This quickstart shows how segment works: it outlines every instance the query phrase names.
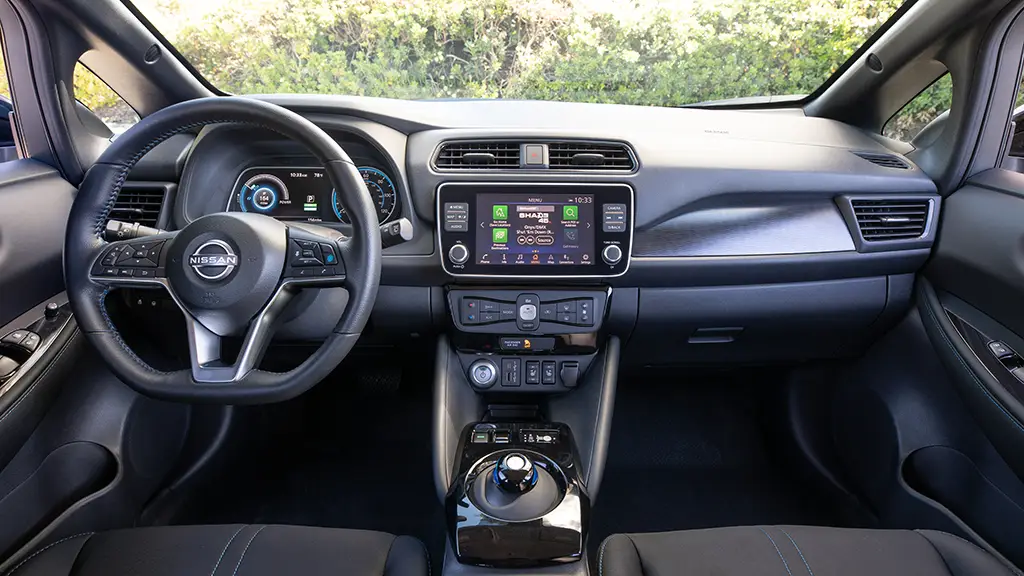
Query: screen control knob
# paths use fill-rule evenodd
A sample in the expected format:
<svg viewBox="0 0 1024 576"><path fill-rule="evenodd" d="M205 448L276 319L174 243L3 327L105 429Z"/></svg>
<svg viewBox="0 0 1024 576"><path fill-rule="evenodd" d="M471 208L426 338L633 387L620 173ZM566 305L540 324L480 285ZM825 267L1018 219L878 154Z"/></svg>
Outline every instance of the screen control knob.
<svg viewBox="0 0 1024 576"><path fill-rule="evenodd" d="M617 245L612 244L605 247L602 252L602 258L605 263L609 265L615 265L621 261L623 254L621 248Z"/></svg>
<svg viewBox="0 0 1024 576"><path fill-rule="evenodd" d="M475 388L482 389L490 388L496 382L498 372L497 367L493 361L486 359L479 359L472 363L468 371L469 377L472 384Z"/></svg>
<svg viewBox="0 0 1024 576"><path fill-rule="evenodd" d="M469 257L469 252L467 247L462 244L455 244L448 250L448 256L450 261L455 264L462 264L468 261Z"/></svg>

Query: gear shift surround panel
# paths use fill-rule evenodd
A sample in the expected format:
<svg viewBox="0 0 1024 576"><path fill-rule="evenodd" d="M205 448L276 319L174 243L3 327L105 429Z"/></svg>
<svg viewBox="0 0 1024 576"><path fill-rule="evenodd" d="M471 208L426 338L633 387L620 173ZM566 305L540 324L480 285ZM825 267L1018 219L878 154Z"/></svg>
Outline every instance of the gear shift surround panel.
<svg viewBox="0 0 1024 576"><path fill-rule="evenodd" d="M580 470L571 433L567 425L554 423L485 423L468 424L461 437L453 483L448 492L445 503L452 546L459 563L493 567L537 567L579 561L583 556L590 511L590 500L578 474Z"/></svg>

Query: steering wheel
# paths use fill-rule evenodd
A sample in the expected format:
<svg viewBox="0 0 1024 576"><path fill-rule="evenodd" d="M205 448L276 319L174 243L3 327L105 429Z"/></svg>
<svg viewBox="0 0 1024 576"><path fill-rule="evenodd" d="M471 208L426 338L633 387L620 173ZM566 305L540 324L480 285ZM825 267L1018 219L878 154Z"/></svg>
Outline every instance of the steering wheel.
<svg viewBox="0 0 1024 576"><path fill-rule="evenodd" d="M117 138L89 170L78 191L69 216L64 249L64 268L68 297L78 325L118 378L145 395L177 401L247 404L275 402L297 396L327 376L351 351L370 315L380 282L381 246L375 210L357 168L337 142L307 119L274 104L238 97L211 97L176 104L150 115ZM107 243L103 237L106 221L131 169L148 151L175 134L218 123L240 123L272 130L305 146L320 161L351 216L352 236L347 236L328 228L283 222L255 213L222 213L203 216L178 231ZM125 342L108 316L104 300L114 287L164 287L185 315L191 368L169 372L155 369L134 353ZM301 290L345 286L350 297L334 331L311 357L290 372L274 373L258 369L259 362L271 340L278 320L291 298ZM230 336L242 336L242 348L235 359L222 359L222 340Z"/></svg>

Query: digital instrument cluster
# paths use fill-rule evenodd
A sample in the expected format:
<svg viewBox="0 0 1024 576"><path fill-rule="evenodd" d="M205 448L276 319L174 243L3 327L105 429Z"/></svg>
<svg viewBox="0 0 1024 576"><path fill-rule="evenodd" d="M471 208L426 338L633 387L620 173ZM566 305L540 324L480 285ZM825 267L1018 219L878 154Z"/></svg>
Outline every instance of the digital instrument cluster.
<svg viewBox="0 0 1024 576"><path fill-rule="evenodd" d="M285 167L254 167L246 170L240 175L228 207L229 211L253 212L267 215L278 219L322 223L340 222L346 224L351 223L345 207L326 172L321 168ZM381 169L370 166L362 166L358 169L376 208L379 223L387 222L398 217L398 194L392 178Z"/></svg>

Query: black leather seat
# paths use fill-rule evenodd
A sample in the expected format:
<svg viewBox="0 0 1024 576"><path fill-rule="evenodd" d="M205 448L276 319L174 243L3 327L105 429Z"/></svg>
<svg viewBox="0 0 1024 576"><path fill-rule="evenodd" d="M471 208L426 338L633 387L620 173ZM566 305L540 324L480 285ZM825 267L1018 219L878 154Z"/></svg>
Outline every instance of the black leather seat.
<svg viewBox="0 0 1024 576"><path fill-rule="evenodd" d="M428 563L425 548L416 538L367 531L268 525L224 525L220 526L184 526L131 529L80 535L60 540L36 552L14 567L6 576L191 576L336 575L357 576L428 576Z"/></svg>
<svg viewBox="0 0 1024 576"><path fill-rule="evenodd" d="M660 533L612 535L602 543L598 556L599 576L750 576L759 575L804 576L1021 576L1019 572L973 544L949 534L933 531L843 529L799 526L751 526Z"/></svg>

